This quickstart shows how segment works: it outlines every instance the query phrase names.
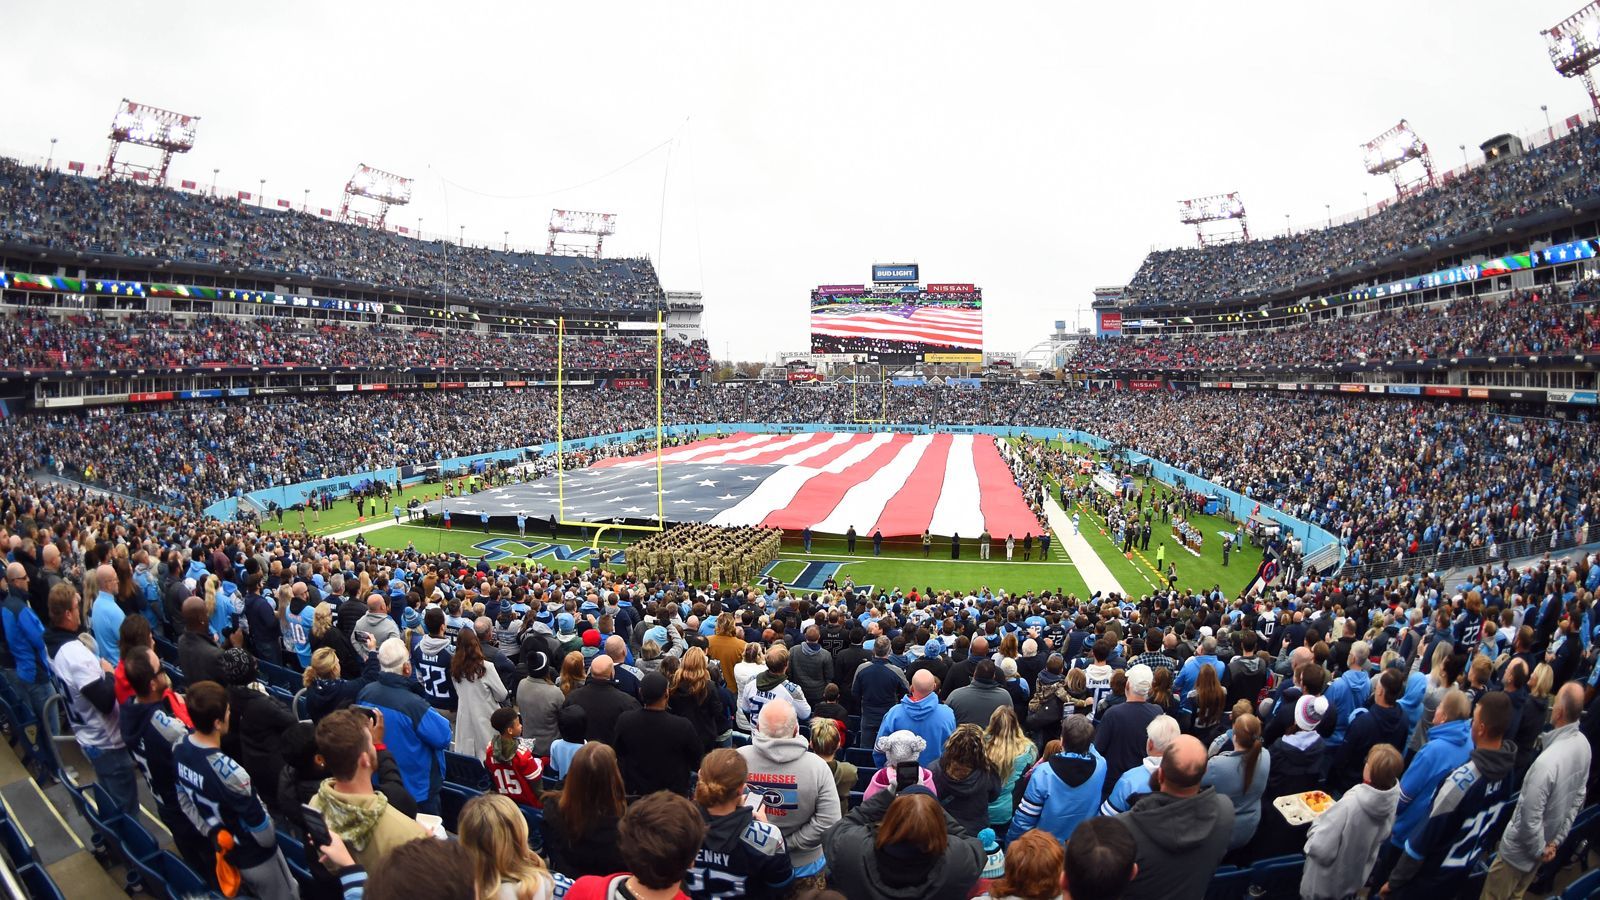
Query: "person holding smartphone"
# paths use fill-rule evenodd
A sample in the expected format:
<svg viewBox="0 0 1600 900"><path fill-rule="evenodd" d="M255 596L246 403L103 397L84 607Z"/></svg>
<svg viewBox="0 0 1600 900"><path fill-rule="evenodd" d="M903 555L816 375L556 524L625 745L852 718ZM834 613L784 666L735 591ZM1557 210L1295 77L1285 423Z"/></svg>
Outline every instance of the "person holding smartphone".
<svg viewBox="0 0 1600 900"><path fill-rule="evenodd" d="M316 727L316 742L329 774L303 811L308 833L317 840L318 818L332 831L337 831L359 864L369 869L376 868L396 846L429 834L421 825L392 806L387 797L373 789L373 775L378 766L378 754L372 733L374 720L366 709L349 708L327 714Z"/></svg>
<svg viewBox="0 0 1600 900"><path fill-rule="evenodd" d="M760 900L780 896L793 879L789 853L778 828L767 821L763 794L747 790L748 766L741 754L730 748L719 748L707 754L700 767L694 797L708 828L696 861L684 881L684 891L695 900L737 896Z"/></svg>

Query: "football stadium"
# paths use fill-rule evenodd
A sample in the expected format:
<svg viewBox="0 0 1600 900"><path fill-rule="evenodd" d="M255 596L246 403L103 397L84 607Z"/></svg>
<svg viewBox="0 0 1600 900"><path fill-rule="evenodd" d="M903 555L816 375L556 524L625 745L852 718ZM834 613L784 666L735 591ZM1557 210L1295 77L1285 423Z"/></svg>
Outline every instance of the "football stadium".
<svg viewBox="0 0 1600 900"><path fill-rule="evenodd" d="M0 96L0 504L7 590L0 608L0 898L627 900L1600 897L1600 400L1600 2L1401 8L1187 8L1150 16L1135 38L1116 9L860 5L800 18L774 7L621 4L613 10L490 4L451 12L363 3L253 11L80 2L10 11L12 87ZM83 46L143 47L125 66L62 66L66 27ZM1272 34L1317 34L1317 53Z"/></svg>

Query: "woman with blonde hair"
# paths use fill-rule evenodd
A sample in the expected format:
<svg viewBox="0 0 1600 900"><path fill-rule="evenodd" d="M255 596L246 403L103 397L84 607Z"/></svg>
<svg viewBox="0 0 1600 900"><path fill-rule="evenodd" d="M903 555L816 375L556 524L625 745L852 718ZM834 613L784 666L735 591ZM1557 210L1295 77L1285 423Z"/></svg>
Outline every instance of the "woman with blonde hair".
<svg viewBox="0 0 1600 900"><path fill-rule="evenodd" d="M1447 692L1454 687L1465 663L1465 656L1454 654L1452 644L1448 641L1442 641L1434 648L1418 721L1412 730L1406 748L1413 753L1419 751L1425 743L1439 704Z"/></svg>
<svg viewBox="0 0 1600 900"><path fill-rule="evenodd" d="M304 671L302 682L304 686L305 714L312 722L318 722L329 713L352 705L361 691L371 679L367 677L344 678L342 665L332 648L324 647L313 652L311 663Z"/></svg>
<svg viewBox="0 0 1600 900"><path fill-rule="evenodd" d="M1214 786L1217 793L1231 800L1235 812L1232 835L1228 846L1231 851L1248 843L1254 835L1261 818L1261 801L1270 773L1271 756L1262 744L1262 724L1255 715L1245 712L1233 719L1231 748L1209 759L1202 785Z"/></svg>
<svg viewBox="0 0 1600 900"><path fill-rule="evenodd" d="M574 650L567 653L562 662L559 680L559 685L564 695L570 696L572 692L585 683L587 670L581 651Z"/></svg>
<svg viewBox="0 0 1600 900"><path fill-rule="evenodd" d="M1010 824L1014 811L1013 797L1016 784L1037 758L1036 746L1023 730L1012 707L999 705L991 714L984 738L985 752L994 770L1001 773L1000 794L988 805L988 822L999 833Z"/></svg>
<svg viewBox="0 0 1600 900"><path fill-rule="evenodd" d="M477 897L481 900L546 900L553 895L553 880L542 858L529 847L528 823L515 802L503 794L487 793L473 798L461 809L456 833L472 864Z"/></svg>
<svg viewBox="0 0 1600 900"><path fill-rule="evenodd" d="M309 643L313 653L320 649L329 649L337 655L340 666L344 671L352 673L362 672L363 666L363 659L357 652L349 636L335 624L335 609L330 603L324 602L317 605L313 613L313 621Z"/></svg>
<svg viewBox="0 0 1600 900"><path fill-rule="evenodd" d="M756 847L783 847L779 829L767 821L764 804L746 806L748 767L743 756L732 748L718 748L707 754L701 764L693 800L700 807L707 826L700 859L706 861L704 872L707 890L723 885L738 885L740 896L757 900L780 896L793 879L790 857L786 848L771 853L759 851Z"/></svg>
<svg viewBox="0 0 1600 900"><path fill-rule="evenodd" d="M690 721L694 726L705 751L709 752L716 747L726 727L727 717L720 693L711 682L708 659L704 650L696 647L688 649L669 683L669 711Z"/></svg>

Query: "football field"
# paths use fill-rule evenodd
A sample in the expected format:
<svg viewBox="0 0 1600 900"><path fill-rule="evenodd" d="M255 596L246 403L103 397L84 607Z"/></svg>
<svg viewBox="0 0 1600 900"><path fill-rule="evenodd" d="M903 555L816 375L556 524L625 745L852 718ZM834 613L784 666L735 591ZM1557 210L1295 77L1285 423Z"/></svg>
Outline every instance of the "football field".
<svg viewBox="0 0 1600 900"><path fill-rule="evenodd" d="M919 538L886 539L880 556L874 554L871 539L859 538L852 554L841 537L815 536L809 554L797 533L786 536L781 556L767 571L783 583L802 591L820 589L829 578L879 590L908 589L962 590L1053 591L1086 598L1092 592L1056 535L1044 560L1036 543L1031 560L1024 561L1020 541L1010 562L1005 560L1004 542L996 542L987 561L981 559L974 540L963 539L959 559L952 559L949 538L935 538L925 559ZM593 534L563 527L553 542L541 521L530 521L527 536L493 526L486 532L475 518L456 518L451 529L417 523L397 524L381 511L357 522L353 502L341 501L315 521L308 516L307 531L349 536L358 528L371 546L402 550L409 545L424 553L457 553L470 561L486 557L493 564L539 564L561 568L590 565ZM1261 553L1251 546L1232 554L1229 566L1223 567L1217 533L1232 526L1219 517L1197 516L1196 522L1208 535L1206 552L1198 557L1169 541L1166 558L1177 565L1179 587L1201 590L1218 585L1231 596L1253 579ZM1080 534L1126 594L1137 596L1151 591L1158 582L1154 538L1151 550L1125 557L1106 532L1104 522L1087 506L1067 511L1079 515ZM620 551L634 535L606 531L600 543L602 564L621 567ZM404 497L437 495L440 485L421 485L405 489ZM285 513L284 527L298 531L298 513Z"/></svg>

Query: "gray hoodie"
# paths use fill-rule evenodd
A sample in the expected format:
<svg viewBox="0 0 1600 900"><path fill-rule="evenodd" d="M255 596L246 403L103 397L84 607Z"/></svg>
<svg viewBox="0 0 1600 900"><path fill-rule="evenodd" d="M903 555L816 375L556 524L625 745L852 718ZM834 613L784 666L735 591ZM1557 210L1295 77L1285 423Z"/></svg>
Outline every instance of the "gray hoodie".
<svg viewBox="0 0 1600 900"><path fill-rule="evenodd" d="M400 631L392 617L385 613L375 613L370 611L359 619L354 629L353 642L365 658L368 652L363 634L371 634L375 640L375 647L380 647L387 639L400 637Z"/></svg>
<svg viewBox="0 0 1600 900"><path fill-rule="evenodd" d="M1203 900L1211 877L1225 853L1232 834L1234 816L1232 802L1209 787L1203 787L1196 795L1182 798L1163 793L1146 794L1128 811L1117 816L1133 835L1136 846L1137 875L1124 894L1125 900Z"/></svg>
<svg viewBox="0 0 1600 900"><path fill-rule="evenodd" d="M841 817L841 806L833 774L821 758L809 752L808 742L804 737L771 738L757 731L751 745L738 748L748 767L747 787L750 792L765 797L767 820L781 831L794 868L802 869L821 857L823 836Z"/></svg>
<svg viewBox="0 0 1600 900"><path fill-rule="evenodd" d="M1375 862L1380 845L1388 838L1393 827L1400 792L1398 785L1383 792L1363 783L1355 786L1311 824L1305 846L1306 857L1300 888L1301 898L1341 898L1352 895L1361 887Z"/></svg>

